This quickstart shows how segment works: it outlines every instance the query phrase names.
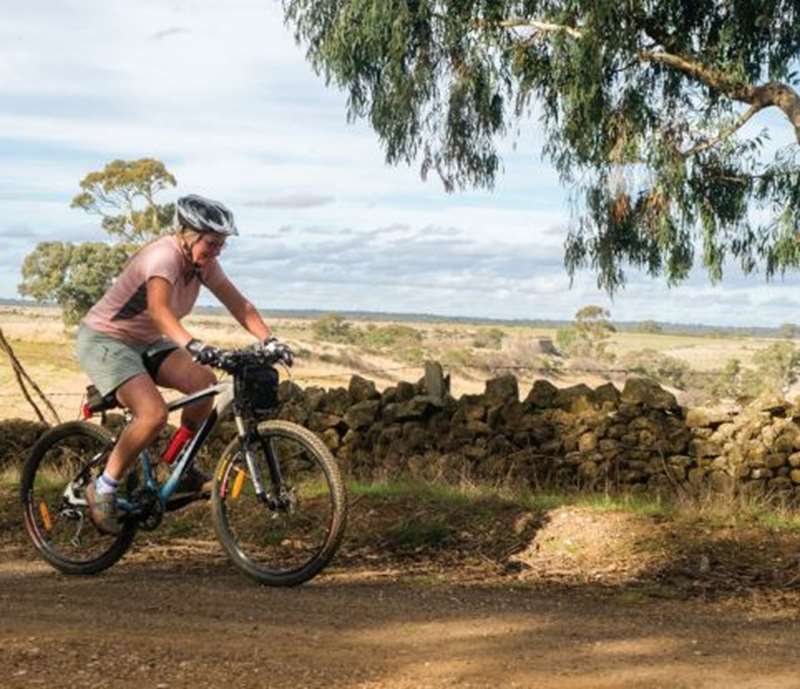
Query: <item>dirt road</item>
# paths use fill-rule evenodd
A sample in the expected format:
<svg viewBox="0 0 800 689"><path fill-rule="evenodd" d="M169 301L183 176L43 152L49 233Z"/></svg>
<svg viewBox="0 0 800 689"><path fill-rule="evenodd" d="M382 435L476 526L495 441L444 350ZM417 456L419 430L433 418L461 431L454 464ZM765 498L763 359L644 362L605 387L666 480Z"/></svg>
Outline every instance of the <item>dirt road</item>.
<svg viewBox="0 0 800 689"><path fill-rule="evenodd" d="M65 578L14 549L0 555L0 685L7 689L36 687L145 687L159 689L183 687L307 687L350 688L527 687L538 689L683 689L708 688L797 689L800 685L798 610L773 599L768 605L740 601L662 600L615 590L537 588L499 579L480 586L390 571L339 567L302 588L287 590L259 588L232 570L226 562L201 555L159 558L132 556L98 578Z"/></svg>

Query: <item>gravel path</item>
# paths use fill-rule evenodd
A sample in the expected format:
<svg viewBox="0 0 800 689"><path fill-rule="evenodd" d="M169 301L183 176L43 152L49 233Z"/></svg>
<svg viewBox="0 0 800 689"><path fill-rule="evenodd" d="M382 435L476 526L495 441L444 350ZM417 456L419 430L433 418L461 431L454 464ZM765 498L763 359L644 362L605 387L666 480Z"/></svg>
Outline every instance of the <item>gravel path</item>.
<svg viewBox="0 0 800 689"><path fill-rule="evenodd" d="M0 685L6 689L36 687L105 687L170 689L180 687L360 688L527 687L538 689L719 689L798 689L800 632L797 602L663 600L619 590L537 588L507 580L475 585L381 570L335 569L301 588L285 590L256 587L221 561L198 557L123 561L105 574L91 578L66 578L37 562L0 552Z"/></svg>

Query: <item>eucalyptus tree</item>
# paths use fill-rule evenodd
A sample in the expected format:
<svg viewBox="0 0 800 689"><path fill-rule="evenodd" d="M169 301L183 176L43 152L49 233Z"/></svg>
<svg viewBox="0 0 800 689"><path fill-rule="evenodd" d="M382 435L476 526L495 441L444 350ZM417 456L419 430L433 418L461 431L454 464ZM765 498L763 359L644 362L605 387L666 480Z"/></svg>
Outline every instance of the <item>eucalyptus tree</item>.
<svg viewBox="0 0 800 689"><path fill-rule="evenodd" d="M73 198L71 206L99 216L103 228L113 241L71 243L56 240L41 242L25 258L21 269L22 281L18 287L19 293L41 302L55 302L61 307L63 320L68 326L76 323L103 294L129 258L143 244L169 230L174 212L174 204L159 204L155 198L158 193L177 183L161 161L146 158L132 161L114 160L101 170L88 173L80 183L81 192Z"/></svg>
<svg viewBox="0 0 800 689"><path fill-rule="evenodd" d="M665 277L671 285L685 278L698 257L712 280L721 279L725 262L737 261L746 273L762 267L768 277L798 265L800 99L794 86L800 37L800 1L786 0L283 0L285 18L314 68L330 83L347 90L349 117L367 119L382 143L388 163L419 163L423 177L434 171L448 188L492 187L502 167L497 145L503 137L525 131L539 117L547 135L542 154L554 165L573 202L573 218L565 245L565 264L570 274L587 265L597 272L598 283L610 292L624 284L628 264ZM775 111L783 145L769 141L763 112Z"/></svg>

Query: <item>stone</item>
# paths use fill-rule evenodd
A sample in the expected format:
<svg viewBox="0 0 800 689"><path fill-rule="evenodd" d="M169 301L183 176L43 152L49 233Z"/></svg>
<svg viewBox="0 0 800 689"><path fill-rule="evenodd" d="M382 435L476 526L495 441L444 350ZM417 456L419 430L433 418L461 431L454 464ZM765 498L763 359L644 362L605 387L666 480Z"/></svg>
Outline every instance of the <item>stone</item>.
<svg viewBox="0 0 800 689"><path fill-rule="evenodd" d="M381 394L381 405L384 406L398 402L398 397L397 388L393 386L385 388Z"/></svg>
<svg viewBox="0 0 800 689"><path fill-rule="evenodd" d="M713 457L721 454L721 447L718 445L709 441L698 439L692 439L689 444L689 452L696 457Z"/></svg>
<svg viewBox="0 0 800 689"><path fill-rule="evenodd" d="M581 434L578 440L578 448L580 452L590 452L596 450L598 447L598 436L593 432L589 431Z"/></svg>
<svg viewBox="0 0 800 689"><path fill-rule="evenodd" d="M328 428L320 435L325 445L332 451L338 449L341 443L339 435L337 431L332 428Z"/></svg>
<svg viewBox="0 0 800 689"><path fill-rule="evenodd" d="M709 484L712 490L719 493L731 493L734 488L734 479L724 471L712 471L709 475Z"/></svg>
<svg viewBox="0 0 800 689"><path fill-rule="evenodd" d="M279 384L278 395L279 402L284 403L303 398L303 389L291 380L284 380Z"/></svg>
<svg viewBox="0 0 800 689"><path fill-rule="evenodd" d="M476 420L469 420L465 426L466 431L474 435L484 435L488 436L491 432L491 428L484 422Z"/></svg>
<svg viewBox="0 0 800 689"><path fill-rule="evenodd" d="M374 382L357 375L353 375L350 380L348 390L351 400L357 404L369 400L374 400L380 398L380 394L377 390Z"/></svg>
<svg viewBox="0 0 800 689"><path fill-rule="evenodd" d="M368 399L357 403L350 407L344 416L344 421L350 429L360 429L371 425L375 420L380 409L380 401L372 399Z"/></svg>
<svg viewBox="0 0 800 689"><path fill-rule="evenodd" d="M415 452L429 449L428 436L422 424L415 422L406 422L403 426L403 439L408 451Z"/></svg>
<svg viewBox="0 0 800 689"><path fill-rule="evenodd" d="M380 431L377 442L379 446L385 447L389 447L394 445L402 438L403 432L402 426L396 425L385 427Z"/></svg>
<svg viewBox="0 0 800 689"><path fill-rule="evenodd" d="M305 393L305 405L309 412L319 411L321 408L325 394L325 390L323 388L316 386L306 388Z"/></svg>
<svg viewBox="0 0 800 689"><path fill-rule="evenodd" d="M525 404L537 408L551 408L558 393L558 388L548 381L544 380L536 380L525 400Z"/></svg>
<svg viewBox="0 0 800 689"><path fill-rule="evenodd" d="M463 407L465 419L483 421L486 417L486 407L479 404L468 403Z"/></svg>
<svg viewBox="0 0 800 689"><path fill-rule="evenodd" d="M610 382L597 387L593 392L593 398L598 403L610 403L611 408L615 407L619 404L621 395L615 386Z"/></svg>
<svg viewBox="0 0 800 689"><path fill-rule="evenodd" d="M745 459L755 466L763 466L765 461L766 456L768 453L766 446L760 440L756 439L750 441L747 446L745 452Z"/></svg>
<svg viewBox="0 0 800 689"><path fill-rule="evenodd" d="M765 394L753 401L749 406L759 411L768 413L773 416L785 416L787 411L792 409L792 404L778 395L770 394Z"/></svg>
<svg viewBox="0 0 800 689"><path fill-rule="evenodd" d="M401 381L396 385L396 401L401 402L411 400L417 393L415 385L409 382Z"/></svg>
<svg viewBox="0 0 800 689"><path fill-rule="evenodd" d="M685 423L690 428L704 428L702 427L715 428L730 420L730 414L727 410L721 409L701 407L687 409Z"/></svg>
<svg viewBox="0 0 800 689"><path fill-rule="evenodd" d="M559 389L553 404L562 410L577 414L594 410L594 395L593 390L584 384L580 384L566 388Z"/></svg>
<svg viewBox="0 0 800 689"><path fill-rule="evenodd" d="M774 469L782 466L786 464L787 455L783 453L770 453L765 456L764 461L764 465L768 468Z"/></svg>
<svg viewBox="0 0 800 689"><path fill-rule="evenodd" d="M450 391L450 376L444 376L442 366L438 362L430 361L426 361L424 378L425 380L425 393L432 398L442 401Z"/></svg>
<svg viewBox="0 0 800 689"><path fill-rule="evenodd" d="M680 409L675 396L662 388L655 382L649 379L637 377L628 377L621 395L621 402L632 404L641 404L652 409L675 410Z"/></svg>
<svg viewBox="0 0 800 689"><path fill-rule="evenodd" d="M347 389L340 387L328 390L323 399L321 406L321 410L330 414L334 414L340 416L344 416L351 403L350 396Z"/></svg>
<svg viewBox="0 0 800 689"><path fill-rule="evenodd" d="M800 468L800 452L796 452L788 455L788 462L792 467L796 468Z"/></svg>
<svg viewBox="0 0 800 689"><path fill-rule="evenodd" d="M384 418L391 421L402 421L426 418L432 410L437 406L437 401L425 395L419 395L408 400L390 405L383 409L383 414Z"/></svg>
<svg viewBox="0 0 800 689"><path fill-rule="evenodd" d="M794 469L790 472L789 476L792 482L796 484L800 484L800 469Z"/></svg>
<svg viewBox="0 0 800 689"><path fill-rule="evenodd" d="M624 424L612 424L608 429L606 436L612 439L619 439L627 434L627 426Z"/></svg>
<svg viewBox="0 0 800 689"><path fill-rule="evenodd" d="M515 428L519 426L526 415L526 407L520 402L516 400L513 400L506 403L502 408L501 416L503 421L507 426Z"/></svg>
<svg viewBox="0 0 800 689"><path fill-rule="evenodd" d="M509 401L519 401L519 389L516 377L512 374L506 374L486 381L485 388L485 396L490 403L503 404Z"/></svg>
<svg viewBox="0 0 800 689"><path fill-rule="evenodd" d="M309 415L308 425L310 429L315 432L322 432L329 428L334 428L343 422L342 417L334 414L329 414L322 412L315 412Z"/></svg>

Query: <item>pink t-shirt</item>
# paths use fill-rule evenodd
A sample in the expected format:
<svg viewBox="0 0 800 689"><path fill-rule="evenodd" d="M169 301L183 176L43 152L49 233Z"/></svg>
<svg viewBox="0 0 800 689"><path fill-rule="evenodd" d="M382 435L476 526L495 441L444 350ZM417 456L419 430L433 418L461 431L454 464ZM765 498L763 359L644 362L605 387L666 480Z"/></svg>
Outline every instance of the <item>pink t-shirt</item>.
<svg viewBox="0 0 800 689"><path fill-rule="evenodd" d="M156 240L142 248L129 262L99 302L95 304L85 317L83 323L94 330L124 341L147 344L159 339L162 335L147 311L147 281L154 276L167 279L173 286L170 301L171 310L179 320L191 312L197 298L201 283L213 290L227 279L216 259L212 258L200 270L200 280L192 271L192 267L183 252L177 236L169 235Z"/></svg>

